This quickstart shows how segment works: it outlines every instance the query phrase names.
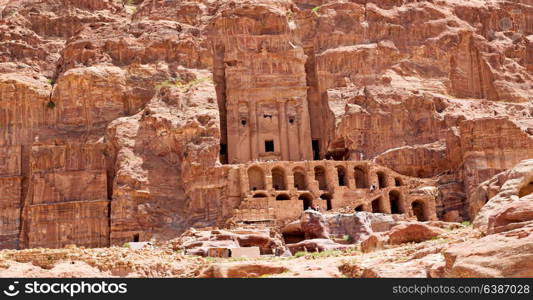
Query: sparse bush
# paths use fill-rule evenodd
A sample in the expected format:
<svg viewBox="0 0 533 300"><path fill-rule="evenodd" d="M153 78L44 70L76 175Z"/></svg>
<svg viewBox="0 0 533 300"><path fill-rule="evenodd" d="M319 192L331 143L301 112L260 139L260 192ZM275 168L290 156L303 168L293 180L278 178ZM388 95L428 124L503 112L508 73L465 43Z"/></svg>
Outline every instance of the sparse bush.
<svg viewBox="0 0 533 300"><path fill-rule="evenodd" d="M51 109L55 108L56 106L55 102L51 100L49 100L48 104L47 102L47 107Z"/></svg>
<svg viewBox="0 0 533 300"><path fill-rule="evenodd" d="M348 242L351 243L353 242L353 238L349 235L345 234L344 236L343 234L343 240Z"/></svg>
<svg viewBox="0 0 533 300"><path fill-rule="evenodd" d="M469 227L472 226L471 222L467 221L463 221L461 224L465 227Z"/></svg>
<svg viewBox="0 0 533 300"><path fill-rule="evenodd" d="M321 8L321 6L317 6L313 8L312 11L315 15L319 16L319 11Z"/></svg>
<svg viewBox="0 0 533 300"><path fill-rule="evenodd" d="M154 87L158 90L164 87L175 87L179 88L182 92L187 92L193 87L203 82L213 81L211 77L201 77L188 82L184 82L178 79L173 78L162 82Z"/></svg>
<svg viewBox="0 0 533 300"><path fill-rule="evenodd" d="M318 252L305 252L301 251L294 254L295 259L296 258L300 257L304 257L307 259L317 259L321 258L334 257L341 256L346 253L342 252L344 251L336 250L324 250L326 251Z"/></svg>

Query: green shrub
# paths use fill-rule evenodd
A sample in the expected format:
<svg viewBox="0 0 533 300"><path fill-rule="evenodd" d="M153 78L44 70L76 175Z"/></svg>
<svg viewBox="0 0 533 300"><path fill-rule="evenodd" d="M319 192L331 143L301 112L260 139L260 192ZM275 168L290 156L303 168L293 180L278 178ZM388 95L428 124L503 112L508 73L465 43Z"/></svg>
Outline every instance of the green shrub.
<svg viewBox="0 0 533 300"><path fill-rule="evenodd" d="M321 8L321 6L317 6L313 8L312 11L315 15L319 16L319 13L318 13Z"/></svg>
<svg viewBox="0 0 533 300"><path fill-rule="evenodd" d="M306 252L300 251L294 254L295 259L296 258L300 257L304 257L307 259L314 259L332 257L342 256L345 252L338 250L324 250L326 251L318 252Z"/></svg>
<svg viewBox="0 0 533 300"><path fill-rule="evenodd" d="M471 222L467 221L463 221L461 224L466 227L468 227L472 226Z"/></svg>
<svg viewBox="0 0 533 300"><path fill-rule="evenodd" d="M56 106L55 102L51 100L49 100L48 104L47 102L47 107L51 109L55 108Z"/></svg>
<svg viewBox="0 0 533 300"><path fill-rule="evenodd" d="M346 234L344 235L343 236L343 240L349 242L349 243L353 242L353 239L350 235Z"/></svg>

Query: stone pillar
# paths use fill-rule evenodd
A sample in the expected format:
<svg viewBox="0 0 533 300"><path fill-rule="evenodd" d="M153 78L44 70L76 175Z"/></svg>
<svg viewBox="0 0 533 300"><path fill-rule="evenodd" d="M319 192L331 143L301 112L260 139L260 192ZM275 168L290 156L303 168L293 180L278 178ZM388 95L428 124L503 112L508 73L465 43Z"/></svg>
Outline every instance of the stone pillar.
<svg viewBox="0 0 533 300"><path fill-rule="evenodd" d="M388 192L389 190L388 188L384 194L383 192L381 198L383 199L382 206L383 212L389 214L391 214L392 210L391 211L391 206L389 194Z"/></svg>
<svg viewBox="0 0 533 300"><path fill-rule="evenodd" d="M280 131L280 143L281 157L283 161L288 161L289 159L289 147L288 130L287 126L288 118L286 112L286 102L284 101L278 101L278 110L280 126L279 125Z"/></svg>
<svg viewBox="0 0 533 300"><path fill-rule="evenodd" d="M241 195L245 195L246 194L250 191L248 174L247 170L247 166L244 166L239 169L239 175L241 179Z"/></svg>
<svg viewBox="0 0 533 300"><path fill-rule="evenodd" d="M233 105L228 105L227 124L227 132L228 130L227 138L228 146L227 144L228 158L228 162L231 163L240 162L239 147L239 138L238 129L239 115L238 111L237 106Z"/></svg>
<svg viewBox="0 0 533 300"><path fill-rule="evenodd" d="M308 102L306 98L300 100L302 104L300 114L301 118L300 119L299 136L300 160L313 160L312 144L311 129L309 114Z"/></svg>
<svg viewBox="0 0 533 300"><path fill-rule="evenodd" d="M254 100L249 102L250 132L250 160L260 159L259 158L259 153L258 146L259 148L258 132L257 109L257 104Z"/></svg>
<svg viewBox="0 0 533 300"><path fill-rule="evenodd" d="M355 175L354 172L354 165L350 164L347 164L346 169L346 176L347 178L345 179L346 183L346 186L350 189L356 189Z"/></svg>

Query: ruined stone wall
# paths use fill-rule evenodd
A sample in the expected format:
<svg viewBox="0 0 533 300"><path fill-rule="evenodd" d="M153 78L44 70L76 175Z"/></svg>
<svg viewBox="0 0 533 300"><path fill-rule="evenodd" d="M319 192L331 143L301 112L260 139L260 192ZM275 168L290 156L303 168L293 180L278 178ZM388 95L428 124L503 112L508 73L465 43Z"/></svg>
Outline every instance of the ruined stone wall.
<svg viewBox="0 0 533 300"><path fill-rule="evenodd" d="M435 195L418 194L413 192L421 182L413 178L407 177L370 162L330 161L308 161L306 162L286 162L252 163L240 165L240 185L242 201L235 212L234 221L249 223L272 223L289 221L299 217L304 209L311 208L318 206L322 211L348 208L349 210L415 215L423 220L436 219ZM413 203L418 203L421 211L413 212Z"/></svg>

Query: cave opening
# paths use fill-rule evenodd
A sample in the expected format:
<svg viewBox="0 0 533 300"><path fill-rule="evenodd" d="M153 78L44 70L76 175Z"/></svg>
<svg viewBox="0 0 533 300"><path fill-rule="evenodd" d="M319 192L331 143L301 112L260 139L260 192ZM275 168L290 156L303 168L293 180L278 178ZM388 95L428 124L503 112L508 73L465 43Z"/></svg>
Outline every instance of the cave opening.
<svg viewBox="0 0 533 300"><path fill-rule="evenodd" d="M382 212L381 205L381 197L379 197L372 201L371 205L372 207L372 212L375 213L380 213Z"/></svg>
<svg viewBox="0 0 533 300"><path fill-rule="evenodd" d="M391 209L391 214L399 214L403 213L403 212L400 201L400 194L398 191L394 190L393 190L389 192L389 197Z"/></svg>
<svg viewBox="0 0 533 300"><path fill-rule="evenodd" d="M411 203L413 213L416 217L418 221L426 221L425 213L424 212L425 208L425 204L423 202L417 201L415 201Z"/></svg>

